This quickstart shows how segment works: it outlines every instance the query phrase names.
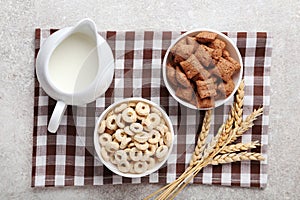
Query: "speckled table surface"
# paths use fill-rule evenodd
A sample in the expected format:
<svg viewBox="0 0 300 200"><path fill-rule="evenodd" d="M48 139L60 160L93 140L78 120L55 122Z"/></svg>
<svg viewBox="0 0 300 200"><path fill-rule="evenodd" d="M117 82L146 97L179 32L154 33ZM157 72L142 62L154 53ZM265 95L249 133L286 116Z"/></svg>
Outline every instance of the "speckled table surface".
<svg viewBox="0 0 300 200"><path fill-rule="evenodd" d="M0 72L0 179L0 199L141 199L145 193L149 193L158 189L160 185L152 185L102 186L51 188L31 188L31 166L33 115L34 53L34 28L39 27L47 28L52 27L59 28L72 25L84 17L89 17L93 19L101 30L190 30L195 28L204 27L225 31L267 31L273 34L273 46L271 76L271 97L269 150L268 155L269 168L268 185L265 190L215 186L193 185L188 187L176 198L184 199L300 199L300 186L299 159L300 155L299 136L300 129L297 122L300 116L300 110L297 105L300 100L300 56L299 43L300 19L300 2L295 0L285 1L276 0L272 1L255 0L250 2L242 0L237 3L233 1L212 1L204 0L194 1L190 0L183 2L178 0L168 1L118 1L114 0L108 1L34 1L0 1Z"/></svg>

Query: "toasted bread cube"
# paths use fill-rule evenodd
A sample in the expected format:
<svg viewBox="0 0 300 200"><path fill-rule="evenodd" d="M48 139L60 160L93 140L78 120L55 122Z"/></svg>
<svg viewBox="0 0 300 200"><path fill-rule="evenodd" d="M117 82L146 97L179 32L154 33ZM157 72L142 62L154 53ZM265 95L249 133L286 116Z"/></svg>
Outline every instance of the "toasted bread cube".
<svg viewBox="0 0 300 200"><path fill-rule="evenodd" d="M233 80L231 79L227 82L221 82L218 86L218 91L219 91L227 97L233 92L235 85Z"/></svg>
<svg viewBox="0 0 300 200"><path fill-rule="evenodd" d="M209 45L210 48L217 49L221 49L221 50L225 49L226 45L227 44L223 41L219 39L216 39L212 41Z"/></svg>
<svg viewBox="0 0 300 200"><path fill-rule="evenodd" d="M201 81L201 80L196 81L197 89L197 91L201 99L209 97L213 97L217 95L216 90L216 86L212 78L209 79L205 81Z"/></svg>
<svg viewBox="0 0 300 200"><path fill-rule="evenodd" d="M182 72L178 66L176 68L176 79L179 84L184 87L190 87L191 85L190 81L187 79L186 75Z"/></svg>
<svg viewBox="0 0 300 200"><path fill-rule="evenodd" d="M191 102L193 98L194 92L193 88L192 87L182 88L183 87L179 87L176 89L176 93L175 93L177 97L178 97L189 102Z"/></svg>
<svg viewBox="0 0 300 200"><path fill-rule="evenodd" d="M236 60L229 56L230 57L225 58L234 65L235 71L237 71L242 67L240 65Z"/></svg>
<svg viewBox="0 0 300 200"><path fill-rule="evenodd" d="M197 41L198 41L202 43L206 43L211 42L216 39L217 35L218 34L210 32L204 31L202 32L201 32L198 34L196 36Z"/></svg>
<svg viewBox="0 0 300 200"><path fill-rule="evenodd" d="M175 52L174 55L177 55L183 58L184 59L188 59L188 58L192 53L193 55L194 50L194 46L192 45L181 45L177 47Z"/></svg>
<svg viewBox="0 0 300 200"><path fill-rule="evenodd" d="M204 68L196 57L196 56L192 54L187 60L180 63L182 67L185 72L185 73L189 79L193 79L195 76L197 81L197 79L205 80L209 78L210 77L210 73L206 70Z"/></svg>
<svg viewBox="0 0 300 200"><path fill-rule="evenodd" d="M214 99L212 98L206 98L202 99L198 98L197 107L200 108L213 108L214 106Z"/></svg>
<svg viewBox="0 0 300 200"><path fill-rule="evenodd" d="M195 55L200 62L204 67L207 67L212 64L212 58L209 52L205 49L205 45L199 45L198 49L196 50Z"/></svg>
<svg viewBox="0 0 300 200"><path fill-rule="evenodd" d="M171 49L170 51L171 53L175 53L177 48L181 46L182 45L186 45L187 44L186 39L187 38L183 38L177 42Z"/></svg>
<svg viewBox="0 0 300 200"><path fill-rule="evenodd" d="M221 57L217 63L215 68L212 71L212 73L220 77L226 82L230 80L232 76L235 71L235 67L234 64L225 59Z"/></svg>
<svg viewBox="0 0 300 200"><path fill-rule="evenodd" d="M166 68L166 72L167 78L169 81L173 86L177 86L176 75L176 71L174 67L170 64L167 64Z"/></svg>

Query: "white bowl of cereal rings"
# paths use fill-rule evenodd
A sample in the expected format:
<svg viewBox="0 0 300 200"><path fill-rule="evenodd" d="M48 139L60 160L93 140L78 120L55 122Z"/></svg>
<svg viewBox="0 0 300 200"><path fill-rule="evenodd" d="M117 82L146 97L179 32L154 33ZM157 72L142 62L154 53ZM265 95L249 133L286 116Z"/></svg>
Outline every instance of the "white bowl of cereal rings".
<svg viewBox="0 0 300 200"><path fill-rule="evenodd" d="M112 104L102 113L97 121L94 132L94 144L96 152L102 163L113 172L121 176L133 178L142 177L150 174L162 167L167 160L172 150L174 138L174 131L171 121L165 111L158 105L148 100L141 98L127 98Z"/></svg>
<svg viewBox="0 0 300 200"><path fill-rule="evenodd" d="M243 73L243 65L242 58L238 49L232 40L227 36L221 32L209 29L196 29L185 33L178 37L168 49L163 60L163 77L165 85L172 96L181 104L192 109L205 110L213 109L226 103L235 93L241 81Z"/></svg>

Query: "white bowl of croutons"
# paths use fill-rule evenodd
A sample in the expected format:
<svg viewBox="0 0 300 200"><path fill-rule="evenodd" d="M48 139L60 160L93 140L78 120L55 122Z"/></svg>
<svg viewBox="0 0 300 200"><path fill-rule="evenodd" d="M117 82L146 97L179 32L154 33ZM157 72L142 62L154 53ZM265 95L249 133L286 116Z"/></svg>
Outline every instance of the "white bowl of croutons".
<svg viewBox="0 0 300 200"><path fill-rule="evenodd" d="M198 29L196 30L188 31L175 40L172 45L168 48L163 61L163 77L165 85L170 93L178 102L187 107L200 110L207 110L215 108L227 102L235 93L242 79L243 71L243 64L241 55L238 49L232 40L227 36L221 32L209 29Z"/></svg>
<svg viewBox="0 0 300 200"><path fill-rule="evenodd" d="M96 153L103 164L113 172L121 176L133 178L142 177L150 174L162 167L169 157L173 148L174 138L174 131L171 121L165 111L158 105L146 99L140 98L127 98L112 104L101 114L96 123L94 134L94 144Z"/></svg>

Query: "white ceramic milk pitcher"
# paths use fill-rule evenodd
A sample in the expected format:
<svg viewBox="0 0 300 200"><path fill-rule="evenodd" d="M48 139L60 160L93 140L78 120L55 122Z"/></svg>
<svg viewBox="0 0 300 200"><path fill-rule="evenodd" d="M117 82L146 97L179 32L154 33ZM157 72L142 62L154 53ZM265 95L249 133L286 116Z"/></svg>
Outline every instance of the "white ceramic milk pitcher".
<svg viewBox="0 0 300 200"><path fill-rule="evenodd" d="M91 19L82 19L76 26L64 28L52 34L42 45L37 56L36 65L36 74L41 86L48 95L57 101L56 105L49 122L48 131L54 133L56 132L67 105L83 105L93 101L107 90L112 80L114 72L114 60L112 52L106 41L97 32L96 24Z"/></svg>

